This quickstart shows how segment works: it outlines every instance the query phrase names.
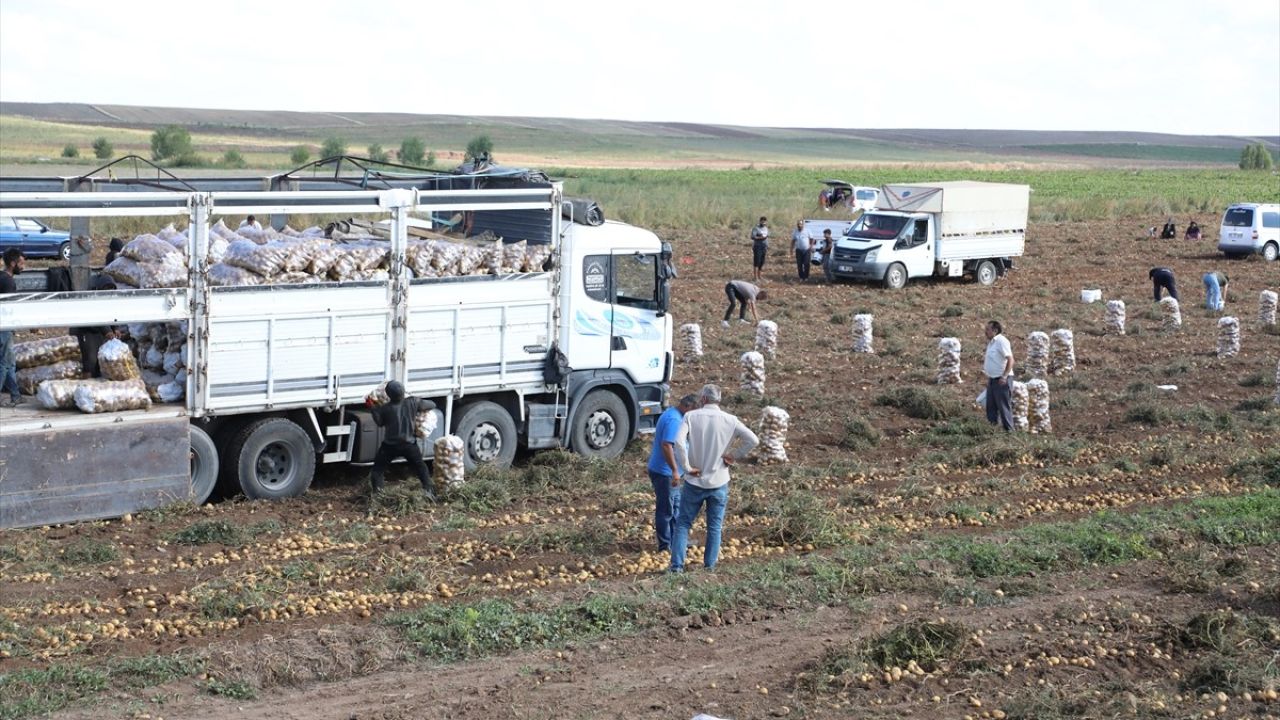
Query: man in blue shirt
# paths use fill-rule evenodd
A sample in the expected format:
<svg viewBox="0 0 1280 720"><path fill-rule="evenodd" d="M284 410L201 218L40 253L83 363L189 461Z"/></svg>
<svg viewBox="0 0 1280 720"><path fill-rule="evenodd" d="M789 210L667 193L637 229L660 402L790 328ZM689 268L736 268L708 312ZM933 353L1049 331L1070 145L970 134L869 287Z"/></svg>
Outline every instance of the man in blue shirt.
<svg viewBox="0 0 1280 720"><path fill-rule="evenodd" d="M654 522L659 552L669 550L675 519L673 509L678 506L679 487L677 482L680 476L676 463L674 444L685 414L698 407L696 396L691 394L683 397L676 406L667 408L657 422L651 453L648 463L648 472L655 494L655 505Z"/></svg>

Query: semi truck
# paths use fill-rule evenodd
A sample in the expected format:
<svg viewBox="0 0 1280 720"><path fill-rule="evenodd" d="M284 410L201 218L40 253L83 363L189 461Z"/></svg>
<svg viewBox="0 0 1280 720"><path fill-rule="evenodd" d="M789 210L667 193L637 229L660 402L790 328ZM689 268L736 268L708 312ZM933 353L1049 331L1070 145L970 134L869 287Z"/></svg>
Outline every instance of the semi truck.
<svg viewBox="0 0 1280 720"><path fill-rule="evenodd" d="M988 287L1012 267L1013 259L1024 253L1030 191L1027 185L964 181L917 184L884 185L875 210L864 213L854 221L836 243L826 269L828 278L881 282L886 288L901 289L911 278L968 276Z"/></svg>
<svg viewBox="0 0 1280 720"><path fill-rule="evenodd" d="M436 401L439 426L424 448L446 431L463 439L467 468L483 463L510 465L518 449L566 448L589 456L615 458L639 431L651 429L665 402L674 362L669 304L670 247L650 231L613 221L582 222L558 183L527 174L429 178L378 189L297 182L292 190L223 190L226 180L156 192L145 185L104 192L23 192L36 184L0 180L0 210L21 217L66 218L131 217L186 222L189 277L184 287L70 292L22 292L0 298L0 329L16 331L141 323L179 323L188 330L185 400L137 411L91 414L37 408L33 403L0 411L0 528L116 516L178 500L205 502L220 483L253 499L287 498L307 491L319 463L371 463L382 436L362 401L386 380L399 380L411 395ZM388 221L388 279L218 288L209 283L207 255L214 218L256 214L279 223L296 214L354 216ZM471 234L489 230L509 242L546 243L551 259L539 270L509 274L414 278L405 260L411 221L441 222L463 217Z"/></svg>

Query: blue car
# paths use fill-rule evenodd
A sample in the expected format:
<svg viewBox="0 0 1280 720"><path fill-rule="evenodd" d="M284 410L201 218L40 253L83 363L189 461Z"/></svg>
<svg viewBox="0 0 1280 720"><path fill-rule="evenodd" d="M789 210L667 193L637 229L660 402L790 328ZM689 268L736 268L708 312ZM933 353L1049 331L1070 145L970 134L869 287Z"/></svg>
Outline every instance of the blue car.
<svg viewBox="0 0 1280 720"><path fill-rule="evenodd" d="M53 229L35 219L0 216L0 253L11 248L20 248L27 257L53 257L68 261L70 254L70 236L68 232Z"/></svg>

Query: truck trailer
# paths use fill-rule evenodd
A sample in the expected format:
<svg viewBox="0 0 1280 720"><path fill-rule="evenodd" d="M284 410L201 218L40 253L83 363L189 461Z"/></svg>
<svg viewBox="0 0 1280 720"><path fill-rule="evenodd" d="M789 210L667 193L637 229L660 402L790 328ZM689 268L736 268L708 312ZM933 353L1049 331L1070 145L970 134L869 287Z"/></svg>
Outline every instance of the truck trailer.
<svg viewBox="0 0 1280 720"><path fill-rule="evenodd" d="M1024 251L1029 204L1030 186L969 181L884 185L875 210L862 214L837 241L826 269L829 279L866 280L880 282L887 288L899 289L911 278L972 276L982 286L992 285Z"/></svg>
<svg viewBox="0 0 1280 720"><path fill-rule="evenodd" d="M188 281L180 287L60 292L28 292L0 297L0 329L13 330L176 322L187 331L185 399L144 410L96 414L22 406L0 410L0 528L115 516L175 501L205 502L218 485L253 499L288 498L307 491L318 463L371 463L382 436L362 401L386 380L399 380L411 395L436 401L439 423L424 449L445 431L463 439L467 468L483 463L510 465L518 449L566 448L591 457L615 458L638 432L652 428L664 404L674 364L669 298L670 246L647 230L612 221L581 222L558 182L529 181L477 182L440 182L382 189L227 191L27 192L7 190L21 183L0 184L0 211L24 217L72 218L130 217L187 222ZM389 266L386 279L219 288L209 282L211 227L217 217L251 214L281 221L292 215L361 215L388 222ZM415 277L405 259L412 218L432 223L465 216L467 232L491 231L509 242L546 243L550 260L534 271L454 277Z"/></svg>

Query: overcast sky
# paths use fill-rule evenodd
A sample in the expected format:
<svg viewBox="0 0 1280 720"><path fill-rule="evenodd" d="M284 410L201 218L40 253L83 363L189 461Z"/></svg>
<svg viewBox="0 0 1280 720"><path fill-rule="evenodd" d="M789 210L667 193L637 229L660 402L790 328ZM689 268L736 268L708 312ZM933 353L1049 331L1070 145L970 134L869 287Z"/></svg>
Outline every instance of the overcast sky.
<svg viewBox="0 0 1280 720"><path fill-rule="evenodd" d="M631 3L390 0L289 2L273 0L142 1L0 0L0 100L302 111L364 111L676 121L762 126L1156 131L1191 134L1280 135L1280 0L905 0L892 2L652 0Z"/></svg>

